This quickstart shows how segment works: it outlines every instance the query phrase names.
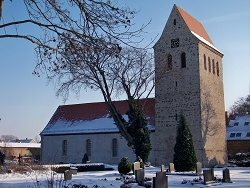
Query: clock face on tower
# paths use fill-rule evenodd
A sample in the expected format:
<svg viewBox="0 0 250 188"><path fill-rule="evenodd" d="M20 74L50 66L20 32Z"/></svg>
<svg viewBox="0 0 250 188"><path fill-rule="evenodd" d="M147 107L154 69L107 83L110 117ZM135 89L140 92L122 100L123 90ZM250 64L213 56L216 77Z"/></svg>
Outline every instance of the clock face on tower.
<svg viewBox="0 0 250 188"><path fill-rule="evenodd" d="M171 48L179 47L179 38L175 38L177 39L171 39Z"/></svg>

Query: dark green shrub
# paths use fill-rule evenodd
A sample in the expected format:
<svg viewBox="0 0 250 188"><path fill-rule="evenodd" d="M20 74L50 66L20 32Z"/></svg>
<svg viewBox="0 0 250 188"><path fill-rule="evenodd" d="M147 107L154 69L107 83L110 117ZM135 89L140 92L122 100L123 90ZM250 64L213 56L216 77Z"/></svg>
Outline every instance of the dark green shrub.
<svg viewBox="0 0 250 188"><path fill-rule="evenodd" d="M118 170L120 174L125 174L129 173L132 169L132 166L130 161L128 157L123 157L118 165Z"/></svg>
<svg viewBox="0 0 250 188"><path fill-rule="evenodd" d="M87 163L88 160L89 162L89 158L87 154L88 153L85 153L83 159L82 157L82 162L83 164Z"/></svg>
<svg viewBox="0 0 250 188"><path fill-rule="evenodd" d="M187 122L184 115L182 114L181 114L178 127L177 129L176 142L174 148L174 156L173 160L175 169L177 171L191 171L195 170L197 160L194 148L193 142L192 135Z"/></svg>

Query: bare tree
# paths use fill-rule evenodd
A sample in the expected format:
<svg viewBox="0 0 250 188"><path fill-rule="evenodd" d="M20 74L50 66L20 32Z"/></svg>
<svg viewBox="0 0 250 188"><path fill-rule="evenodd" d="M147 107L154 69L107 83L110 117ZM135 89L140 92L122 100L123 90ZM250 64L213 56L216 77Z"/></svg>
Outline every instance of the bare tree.
<svg viewBox="0 0 250 188"><path fill-rule="evenodd" d="M244 97L239 98L230 108L230 113L234 114L239 113L237 114L242 114L249 113L250 111L250 93L249 95L244 98Z"/></svg>
<svg viewBox="0 0 250 188"><path fill-rule="evenodd" d="M18 139L16 136L10 135L1 135L1 140L2 140L4 145L3 146L4 153L6 153L6 148L10 142L10 141Z"/></svg>
<svg viewBox="0 0 250 188"><path fill-rule="evenodd" d="M79 95L82 89L98 90L102 93L103 97L114 120L121 133L126 139L129 145L133 145L133 139L127 128L134 123L125 121L116 109L113 103L114 99L125 93L128 99L132 103L143 97L148 97L154 88L153 78L152 56L146 48L138 48L138 44L142 41L141 35L147 24L133 30L134 23L132 21L137 12L125 6L119 8L116 1L72 0L39 0L35 1L23 0L29 14L29 18L25 20L15 21L0 25L0 29L6 29L11 26L17 27L31 24L40 28L43 34L37 36L33 33L19 34L18 32L14 33L6 33L0 36L0 38L22 38L30 41L36 45L35 50L37 57L37 64L34 70L33 74L38 76L45 74L50 81L54 81L57 90L56 94L67 100L70 90ZM144 105L138 104L135 110L142 110Z"/></svg>

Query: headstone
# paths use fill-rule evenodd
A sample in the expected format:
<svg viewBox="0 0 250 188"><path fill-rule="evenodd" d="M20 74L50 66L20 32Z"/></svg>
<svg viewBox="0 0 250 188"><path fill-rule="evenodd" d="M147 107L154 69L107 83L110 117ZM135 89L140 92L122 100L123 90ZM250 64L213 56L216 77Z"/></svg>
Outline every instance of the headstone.
<svg viewBox="0 0 250 188"><path fill-rule="evenodd" d="M230 172L228 168L227 168L223 170L223 180L222 181L226 183L232 182L231 181L230 176Z"/></svg>
<svg viewBox="0 0 250 188"><path fill-rule="evenodd" d="M138 169L136 169L135 172L135 179L137 183L140 183L140 185L144 185L144 181L145 173L144 169L140 168Z"/></svg>
<svg viewBox="0 0 250 188"><path fill-rule="evenodd" d="M168 176L166 176L166 172L157 172L156 175L156 177L153 177L153 188L168 188Z"/></svg>
<svg viewBox="0 0 250 188"><path fill-rule="evenodd" d="M77 168L75 167L70 167L71 174L75 174L73 175L77 174Z"/></svg>
<svg viewBox="0 0 250 188"><path fill-rule="evenodd" d="M134 162L133 168L133 172L135 175L135 170L139 169L140 167L140 162Z"/></svg>
<svg viewBox="0 0 250 188"><path fill-rule="evenodd" d="M196 165L196 174L199 175L202 173L202 163L201 162L197 162Z"/></svg>
<svg viewBox="0 0 250 188"><path fill-rule="evenodd" d="M66 170L64 173L64 180L66 181L67 180L71 180L72 178L72 174L70 170Z"/></svg>
<svg viewBox="0 0 250 188"><path fill-rule="evenodd" d="M171 163L169 165L169 172L174 172L175 170L174 169L174 165L175 164Z"/></svg>
<svg viewBox="0 0 250 188"><path fill-rule="evenodd" d="M208 169L210 170L203 170L204 184L207 184L207 182L215 180L214 179L214 170L212 169Z"/></svg>
<svg viewBox="0 0 250 188"><path fill-rule="evenodd" d="M165 168L164 165L161 165L161 172L165 172Z"/></svg>

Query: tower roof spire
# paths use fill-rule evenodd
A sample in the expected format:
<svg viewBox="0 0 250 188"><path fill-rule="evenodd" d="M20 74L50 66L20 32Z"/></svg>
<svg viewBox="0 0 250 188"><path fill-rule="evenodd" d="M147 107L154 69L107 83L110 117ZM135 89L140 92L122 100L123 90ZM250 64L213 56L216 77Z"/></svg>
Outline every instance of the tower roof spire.
<svg viewBox="0 0 250 188"><path fill-rule="evenodd" d="M211 39L207 33L205 29L201 23L196 19L185 11L175 4L176 5L174 5L182 17L190 31L203 38L212 45L214 46L214 45Z"/></svg>

